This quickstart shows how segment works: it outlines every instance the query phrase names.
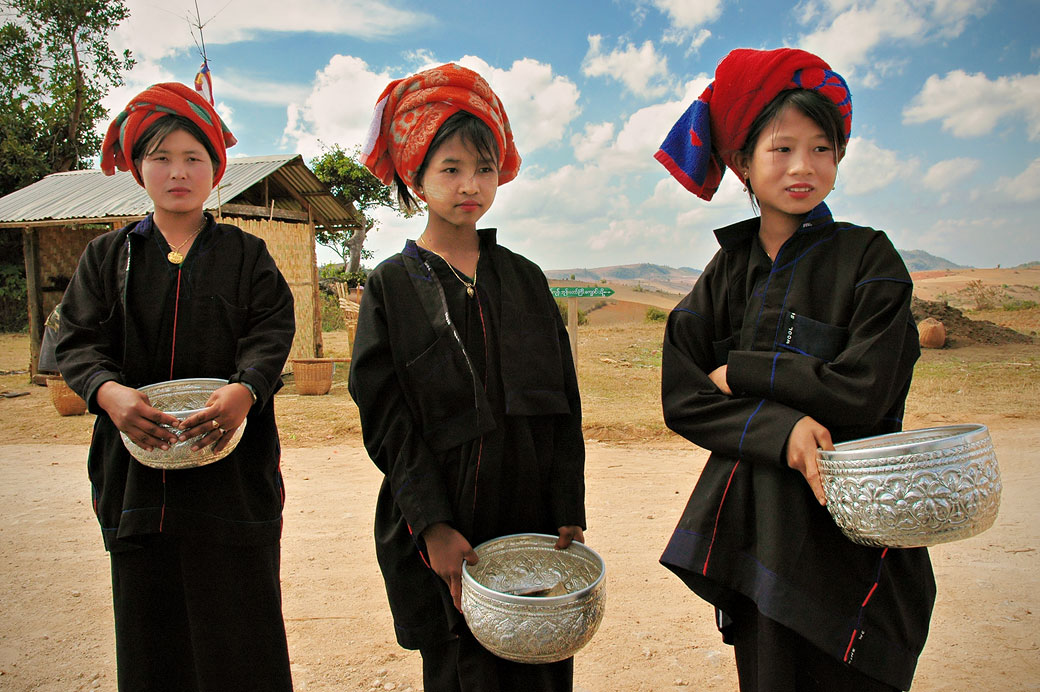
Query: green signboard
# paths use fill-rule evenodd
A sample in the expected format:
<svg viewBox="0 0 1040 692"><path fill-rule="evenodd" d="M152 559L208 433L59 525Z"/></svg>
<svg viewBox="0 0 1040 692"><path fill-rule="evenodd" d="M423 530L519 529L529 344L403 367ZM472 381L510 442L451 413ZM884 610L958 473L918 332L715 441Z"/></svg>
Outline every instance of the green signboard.
<svg viewBox="0 0 1040 692"><path fill-rule="evenodd" d="M557 298L582 298L609 297L615 293L614 289L604 286L578 286L576 287L550 287L551 294Z"/></svg>

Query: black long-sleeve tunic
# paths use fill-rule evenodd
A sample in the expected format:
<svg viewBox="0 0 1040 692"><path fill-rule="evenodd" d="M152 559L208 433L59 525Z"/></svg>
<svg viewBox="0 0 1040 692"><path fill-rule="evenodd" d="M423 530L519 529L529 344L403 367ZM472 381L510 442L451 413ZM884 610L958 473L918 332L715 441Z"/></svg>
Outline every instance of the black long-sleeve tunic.
<svg viewBox="0 0 1040 692"><path fill-rule="evenodd" d="M442 581L425 563L421 533L434 522L449 522L475 546L490 538L520 532L556 533L562 525L584 525L584 450L577 383L563 322L539 267L497 244L494 228L482 230L475 297L468 297L464 285L443 260L408 241L403 251L380 264L367 279L352 358L349 389L359 408L366 449L385 476L377 502L375 526L376 546L400 645L418 649L448 638L453 628L464 626Z"/></svg>
<svg viewBox="0 0 1040 692"><path fill-rule="evenodd" d="M239 544L269 544L279 541L284 494L279 467L280 451L272 397L281 385L280 375L295 333L294 298L262 240L230 225L207 221L181 266L167 262L168 246L149 215L142 221L99 236L88 244L62 300L62 322L56 354L60 370L71 388L86 400L90 411L97 415L87 463L95 509L108 550L132 548L134 536L161 532ZM249 383L258 395L237 448L221 461L203 467L166 472L144 466L130 457L113 422L95 400L98 388L109 380L131 387L189 377L213 377Z"/></svg>
<svg viewBox="0 0 1040 692"><path fill-rule="evenodd" d="M764 615L800 633L828 654L902 690L908 688L926 637L936 589L926 549L878 549L859 546L846 539L813 495L801 474L786 467L786 439L797 421L808 414L829 429L835 442L899 430L919 344L910 309L912 282L899 255L882 232L834 221L825 204L818 206L771 263L757 239L757 218L715 231L721 247L693 289L670 314L663 350L662 397L667 426L712 453L661 560L697 593L724 611L738 593L752 600ZM707 375L725 363L732 396L723 395Z"/></svg>

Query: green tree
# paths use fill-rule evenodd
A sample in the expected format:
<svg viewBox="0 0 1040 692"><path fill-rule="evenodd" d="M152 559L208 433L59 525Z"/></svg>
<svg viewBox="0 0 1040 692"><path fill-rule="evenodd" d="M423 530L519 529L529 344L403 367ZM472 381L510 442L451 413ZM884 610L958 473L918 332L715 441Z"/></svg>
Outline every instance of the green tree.
<svg viewBox="0 0 1040 692"><path fill-rule="evenodd" d="M0 14L4 23L0 26L0 196L51 173L87 167L100 148L101 140L96 126L108 116L100 102L110 89L123 84L123 73L133 68L134 62L128 49L118 56L108 44L108 36L129 13L122 0L0 0Z"/></svg>
<svg viewBox="0 0 1040 692"><path fill-rule="evenodd" d="M352 154L348 154L337 144L309 163L317 177L328 185L333 194L354 212L354 222L347 225L317 228L316 239L319 244L334 251L347 266L347 277L360 277L361 261L371 256L363 247L368 234L376 228L377 222L371 213L378 208L389 208L404 216L409 216L399 208L392 188L382 184L368 169L358 162L360 151L356 147Z"/></svg>

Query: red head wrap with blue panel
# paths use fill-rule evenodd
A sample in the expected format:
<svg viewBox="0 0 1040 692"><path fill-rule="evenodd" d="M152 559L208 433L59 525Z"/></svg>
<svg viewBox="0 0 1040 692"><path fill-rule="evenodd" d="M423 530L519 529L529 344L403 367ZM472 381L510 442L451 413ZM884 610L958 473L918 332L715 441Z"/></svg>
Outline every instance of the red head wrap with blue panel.
<svg viewBox="0 0 1040 692"><path fill-rule="evenodd" d="M851 93L844 79L819 57L802 50L785 48L767 51L738 49L731 52L718 64L714 80L673 126L655 157L682 185L708 202L719 188L726 165L740 175L733 158L745 144L750 126L769 102L782 92L792 89L808 89L819 93L835 103L843 119L845 141L850 137L852 109Z"/></svg>

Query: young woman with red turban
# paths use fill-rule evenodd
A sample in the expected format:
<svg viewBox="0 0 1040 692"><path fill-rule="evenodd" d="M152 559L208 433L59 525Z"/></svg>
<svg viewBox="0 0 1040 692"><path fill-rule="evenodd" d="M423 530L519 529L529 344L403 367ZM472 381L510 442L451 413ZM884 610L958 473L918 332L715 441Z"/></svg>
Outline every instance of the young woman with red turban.
<svg viewBox="0 0 1040 692"><path fill-rule="evenodd" d="M396 183L403 206L418 209L417 197L427 205L425 231L369 275L361 307L348 387L359 408L365 444L373 461L385 474L376 507L376 546L399 643L422 654L424 687L429 692L557 691L572 688L572 659L544 665L523 665L498 658L476 643L460 612L462 562L476 563L473 546L501 535L535 532L557 535L559 549L584 538L584 453L577 382L563 322L539 267L498 244L495 228L476 229L500 186L516 177L520 163L504 108L485 80L468 69L450 63L391 83L379 99L364 162L386 185Z"/></svg>
<svg viewBox="0 0 1040 692"><path fill-rule="evenodd" d="M176 83L156 84L135 97L110 125L101 150L104 173L129 169L153 201L154 211L141 221L101 235L88 244L62 301L62 321L56 354L63 377L97 416L88 461L95 510L111 560L119 690L285 692L292 688L281 603L279 574L283 495L273 397L295 333L293 296L262 240L203 213L204 204L226 168L226 148L236 142L211 105L190 88ZM194 447L212 446L221 451L248 418L239 442L227 458L199 468L160 471L135 461L121 442L121 431L146 450L203 435ZM202 377L228 380L198 413L181 420L155 409L137 387L161 381Z"/></svg>
<svg viewBox="0 0 1040 692"><path fill-rule="evenodd" d="M761 216L714 231L721 247L691 291L670 314L663 348L662 391L664 417L670 428L712 453L660 561L715 607L725 641L734 644L740 690L777 692L801 690L884 691L908 689L927 634L935 587L927 550L867 548L848 541L828 514L816 462L817 448L832 449L832 443L899 430L919 344L910 308L912 281L899 255L883 232L834 220L824 200L833 188L851 129L852 101L846 82L819 57L793 48L765 51L737 49L717 66L715 80L674 126L656 157L682 185L706 201L714 196L727 166L739 176Z"/></svg>

